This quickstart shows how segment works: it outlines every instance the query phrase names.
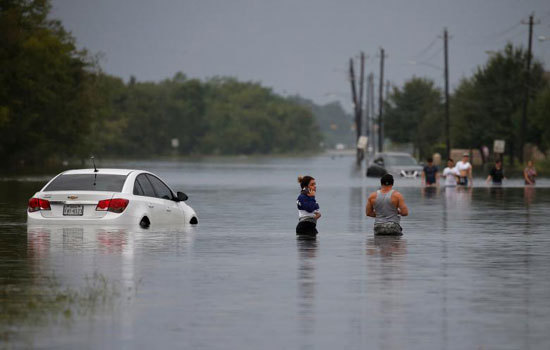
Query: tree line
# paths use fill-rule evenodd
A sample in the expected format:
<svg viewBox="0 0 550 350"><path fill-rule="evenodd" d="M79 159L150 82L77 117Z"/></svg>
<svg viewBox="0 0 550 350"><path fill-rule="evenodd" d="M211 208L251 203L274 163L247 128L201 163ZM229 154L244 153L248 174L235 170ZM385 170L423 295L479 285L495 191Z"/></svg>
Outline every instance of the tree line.
<svg viewBox="0 0 550 350"><path fill-rule="evenodd" d="M520 149L520 136L522 112L527 81L529 81L529 106L527 118L526 142L535 145L545 153L550 149L550 86L541 62L535 60L530 72L530 80L526 76L527 51L508 43L503 49L490 57L486 63L478 67L472 77L462 79L450 99L451 113L451 143L453 148L480 149L484 146L491 148L495 139L505 140L507 154L511 164L524 151ZM414 77L405 83L402 88L394 87L385 102L385 135L394 142L402 143L411 142L421 157L425 157L435 152L445 154L444 113L442 92L431 79Z"/></svg>
<svg viewBox="0 0 550 350"><path fill-rule="evenodd" d="M103 73L97 61L87 50L77 49L74 38L63 27L61 22L48 18L51 8L50 0L0 0L0 114L0 156L4 160L3 165L18 164L39 164L67 159L85 159L92 154L103 156L152 156L173 154L188 155L211 155L317 152L324 137L319 125L331 122L315 117L329 110L350 119L340 105L317 106L296 96L287 98L279 95L255 82L240 82L233 78L217 77L205 81L190 79L181 71L169 79L158 82L138 82L133 76L127 83L118 77Z"/></svg>

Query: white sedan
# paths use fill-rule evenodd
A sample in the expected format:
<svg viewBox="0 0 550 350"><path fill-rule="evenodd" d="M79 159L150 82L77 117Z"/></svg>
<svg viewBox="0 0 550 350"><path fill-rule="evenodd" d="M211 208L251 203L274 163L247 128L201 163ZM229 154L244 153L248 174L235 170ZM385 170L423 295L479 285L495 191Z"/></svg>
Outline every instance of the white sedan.
<svg viewBox="0 0 550 350"><path fill-rule="evenodd" d="M28 201L28 224L42 224L46 223L59 224L138 224L143 227L160 224L198 224L197 214L191 207L183 202L188 198L186 194L172 191L159 177L147 171L130 169L83 169L65 171L52 179Z"/></svg>

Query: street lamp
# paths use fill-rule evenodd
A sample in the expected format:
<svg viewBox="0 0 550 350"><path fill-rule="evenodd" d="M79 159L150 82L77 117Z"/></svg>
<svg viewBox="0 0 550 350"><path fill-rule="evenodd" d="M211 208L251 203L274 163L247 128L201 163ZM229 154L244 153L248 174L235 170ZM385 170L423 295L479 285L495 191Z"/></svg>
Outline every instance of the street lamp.
<svg viewBox="0 0 550 350"><path fill-rule="evenodd" d="M540 35L542 36L538 36L538 40L541 42L550 40L550 37L548 36Z"/></svg>

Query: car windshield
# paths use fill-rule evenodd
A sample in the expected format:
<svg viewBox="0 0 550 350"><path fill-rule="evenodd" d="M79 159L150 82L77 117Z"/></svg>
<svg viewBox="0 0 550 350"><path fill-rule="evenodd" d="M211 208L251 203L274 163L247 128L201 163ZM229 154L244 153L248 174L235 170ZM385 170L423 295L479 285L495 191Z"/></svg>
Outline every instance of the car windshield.
<svg viewBox="0 0 550 350"><path fill-rule="evenodd" d="M387 165L390 166L414 166L418 165L418 164L415 159L410 156L406 155L391 155L386 157Z"/></svg>
<svg viewBox="0 0 550 350"><path fill-rule="evenodd" d="M72 174L68 175L61 175L54 179L43 191L100 191L119 192L121 191L127 176L125 175L101 174Z"/></svg>

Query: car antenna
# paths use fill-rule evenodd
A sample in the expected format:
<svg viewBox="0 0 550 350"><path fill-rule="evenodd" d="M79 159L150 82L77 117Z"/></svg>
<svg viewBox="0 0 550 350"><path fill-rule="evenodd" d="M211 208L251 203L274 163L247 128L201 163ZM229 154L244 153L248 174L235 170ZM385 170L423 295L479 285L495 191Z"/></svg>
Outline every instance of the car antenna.
<svg viewBox="0 0 550 350"><path fill-rule="evenodd" d="M94 168L94 172L96 173L98 172L98 168L97 170L95 163L95 159L94 156L92 156L90 157L93 163Z"/></svg>

